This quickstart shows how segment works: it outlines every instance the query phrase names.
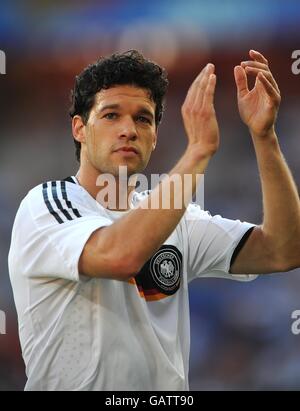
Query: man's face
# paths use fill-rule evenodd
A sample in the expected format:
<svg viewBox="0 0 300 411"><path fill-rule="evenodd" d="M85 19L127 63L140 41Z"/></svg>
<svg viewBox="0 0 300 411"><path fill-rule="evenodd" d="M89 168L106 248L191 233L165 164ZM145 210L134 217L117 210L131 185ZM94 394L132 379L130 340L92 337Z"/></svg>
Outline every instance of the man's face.
<svg viewBox="0 0 300 411"><path fill-rule="evenodd" d="M83 128L84 141L82 141L82 153L84 161L88 161L99 173L110 173L117 177L119 166L127 166L127 170L128 176L142 171L147 165L156 143L155 104L150 98L148 90L128 85L121 85L102 90L95 95L95 102L90 114L87 124Z"/></svg>

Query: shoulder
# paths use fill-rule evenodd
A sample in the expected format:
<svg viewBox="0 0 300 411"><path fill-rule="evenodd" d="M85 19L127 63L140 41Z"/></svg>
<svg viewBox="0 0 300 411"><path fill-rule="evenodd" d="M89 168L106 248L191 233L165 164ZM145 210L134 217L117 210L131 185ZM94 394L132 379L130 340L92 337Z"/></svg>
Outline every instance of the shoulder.
<svg viewBox="0 0 300 411"><path fill-rule="evenodd" d="M36 186L30 190L21 203L18 212L20 214L28 213L34 220L48 215L55 219L60 224L64 222L79 218L94 211L95 205L93 200L85 190L78 184L76 182L73 177L66 178L68 179L47 181Z"/></svg>
<svg viewBox="0 0 300 411"><path fill-rule="evenodd" d="M255 226L254 224L236 219L229 219L217 214L212 216L209 211L202 210L201 207L196 204L192 203L188 207L184 216L181 222L186 229L188 233L195 233L198 238L205 236L208 238L214 239L219 238L228 241L237 241L251 228Z"/></svg>
<svg viewBox="0 0 300 411"><path fill-rule="evenodd" d="M147 190L140 192L134 191L132 198L132 207L137 207L140 202L144 200L144 199L150 195L151 191L152 190Z"/></svg>
<svg viewBox="0 0 300 411"><path fill-rule="evenodd" d="M34 187L28 192L23 201L32 201L40 199L44 200L50 196L50 194L55 198L60 195L64 198L68 195L73 197L76 196L80 198L79 192L81 187L77 184L69 177L68 179L58 180L51 180L43 182L38 185Z"/></svg>
<svg viewBox="0 0 300 411"><path fill-rule="evenodd" d="M208 220L212 219L212 216L209 211L206 211L201 208L198 204L194 203L190 203L188 206L184 216L186 220L195 220L193 219L200 220L198 219L204 220Z"/></svg>
<svg viewBox="0 0 300 411"><path fill-rule="evenodd" d="M28 203L35 204L47 205L48 201L76 201L76 203L80 203L84 204L84 197L89 194L85 193L81 186L74 181L69 176L68 179L60 180L52 180L46 181L34 187L28 192L23 201Z"/></svg>
<svg viewBox="0 0 300 411"><path fill-rule="evenodd" d="M201 208L198 204L194 203L190 203L187 208L183 218L185 220L197 220L201 219L204 220L208 220L212 219L212 216L209 211L206 211ZM135 191L132 198L132 203L134 207L136 206L147 197L151 194L151 190L146 190L141 192L137 192Z"/></svg>

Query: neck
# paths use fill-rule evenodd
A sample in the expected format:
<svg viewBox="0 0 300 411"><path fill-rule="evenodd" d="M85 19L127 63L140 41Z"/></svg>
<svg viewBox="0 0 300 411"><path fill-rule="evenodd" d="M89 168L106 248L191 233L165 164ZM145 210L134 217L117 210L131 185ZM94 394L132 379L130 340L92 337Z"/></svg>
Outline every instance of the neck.
<svg viewBox="0 0 300 411"><path fill-rule="evenodd" d="M126 211L130 209L130 203L129 198L131 198L131 194L134 190L135 186L127 180L122 180L117 176L111 176L111 180L108 182L107 178L104 177L103 174L94 169L86 172L81 165L76 175L76 177L80 185L97 201L105 208L114 211Z"/></svg>

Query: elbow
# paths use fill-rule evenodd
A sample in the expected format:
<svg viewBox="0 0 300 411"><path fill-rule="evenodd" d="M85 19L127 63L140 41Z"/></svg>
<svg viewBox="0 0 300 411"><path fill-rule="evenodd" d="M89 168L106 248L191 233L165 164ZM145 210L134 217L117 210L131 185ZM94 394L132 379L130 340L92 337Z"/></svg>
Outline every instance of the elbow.
<svg viewBox="0 0 300 411"><path fill-rule="evenodd" d="M300 267L300 248L297 253L286 253L281 256L278 259L277 257L276 271L281 272L285 272L290 271L296 269Z"/></svg>
<svg viewBox="0 0 300 411"><path fill-rule="evenodd" d="M290 271L296 269L300 267L300 234L298 230L293 232L291 236L287 239L278 239L272 242L270 246L265 246L265 249L269 250L268 256L270 260L270 264L274 267L274 272L285 272Z"/></svg>
<svg viewBox="0 0 300 411"><path fill-rule="evenodd" d="M286 272L291 271L300 267L300 263L296 264L283 262L280 266L279 264L274 271L277 272Z"/></svg>
<svg viewBox="0 0 300 411"><path fill-rule="evenodd" d="M111 268L112 270L115 274L115 278L121 281L127 281L131 278L136 276L140 271L142 266L143 265L138 262L138 260L131 255L130 256L126 255L121 255L117 258L113 258L113 262L111 264Z"/></svg>
<svg viewBox="0 0 300 411"><path fill-rule="evenodd" d="M116 240L115 235L111 235L110 228L104 228L100 229L93 233L84 248L79 259L78 266L78 270L80 274L92 277L126 281L138 274L143 264L139 264L141 259L138 253L138 250L133 250L129 243L126 245Z"/></svg>
<svg viewBox="0 0 300 411"><path fill-rule="evenodd" d="M299 233L296 237L295 235L292 243L288 249L283 259L285 260L286 271L290 271L295 269L300 268L300 235Z"/></svg>
<svg viewBox="0 0 300 411"><path fill-rule="evenodd" d="M293 260L291 259L290 261L282 262L282 265L280 270L281 272L285 272L290 271L295 269L300 268L300 263L299 256L297 260Z"/></svg>

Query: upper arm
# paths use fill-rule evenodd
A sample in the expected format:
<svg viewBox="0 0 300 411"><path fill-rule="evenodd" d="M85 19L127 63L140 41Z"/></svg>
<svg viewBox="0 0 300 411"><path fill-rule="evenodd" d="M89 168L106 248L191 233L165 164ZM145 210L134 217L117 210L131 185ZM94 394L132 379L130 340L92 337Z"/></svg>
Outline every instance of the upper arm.
<svg viewBox="0 0 300 411"><path fill-rule="evenodd" d="M133 269L131 270L129 258L123 257L121 251L116 249L114 242L113 224L108 227L103 227L93 232L88 240L85 244L79 259L78 266L79 273L91 277L99 277L118 280L126 280L135 274Z"/></svg>
<svg viewBox="0 0 300 411"><path fill-rule="evenodd" d="M16 276L22 275L28 278L43 278L47 277L58 278L74 281L79 281L79 273L78 266L81 254L93 233L102 227L110 225L111 221L101 215L85 204L85 199L81 200L73 191L79 188L70 183L62 192L59 181L56 186L49 184L36 187L23 201L18 211L14 224L11 243L9 261L11 273Z"/></svg>
<svg viewBox="0 0 300 411"><path fill-rule="evenodd" d="M252 231L237 254L230 268L230 273L235 274L256 274L271 273L281 271L285 271L279 258L274 248L270 239L264 233L261 226L256 226Z"/></svg>
<svg viewBox="0 0 300 411"><path fill-rule="evenodd" d="M189 281L199 277L216 277L241 280L245 281L253 278L249 276L232 276L229 271L231 258L242 237L253 227L253 224L224 218L219 215L212 216L204 212L198 207L190 207L183 226L183 239L187 261L187 269Z"/></svg>

